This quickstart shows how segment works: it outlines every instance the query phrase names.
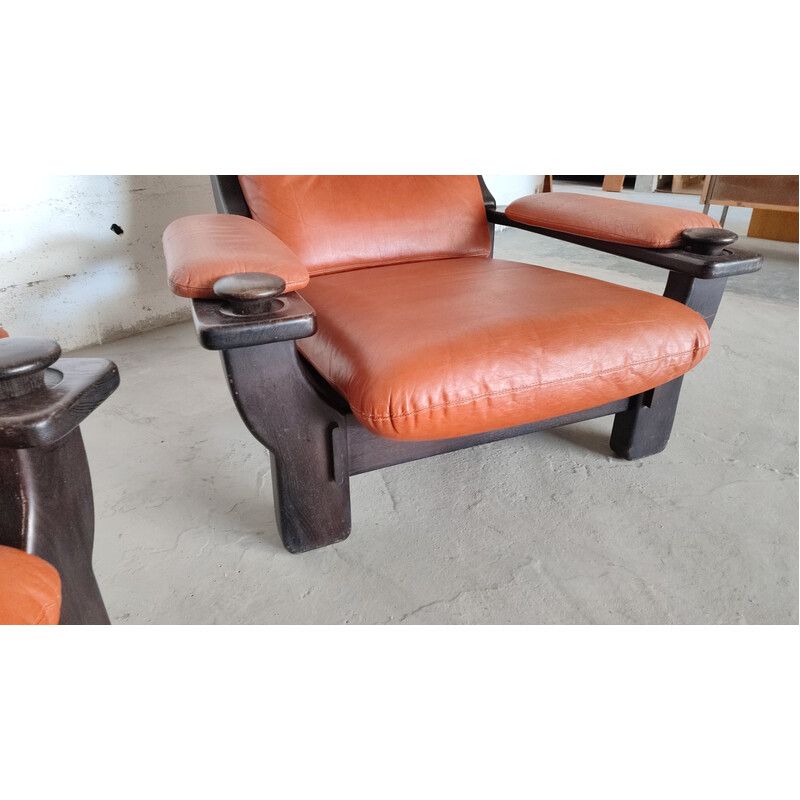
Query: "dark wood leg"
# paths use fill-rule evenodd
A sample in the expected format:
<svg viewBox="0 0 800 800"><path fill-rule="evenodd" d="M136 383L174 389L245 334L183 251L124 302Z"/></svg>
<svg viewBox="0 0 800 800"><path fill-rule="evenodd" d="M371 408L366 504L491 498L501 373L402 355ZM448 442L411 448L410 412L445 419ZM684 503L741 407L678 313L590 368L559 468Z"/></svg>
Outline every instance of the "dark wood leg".
<svg viewBox="0 0 800 800"><path fill-rule="evenodd" d="M108 624L109 620L92 567L92 552L94 533L94 515L92 489L88 464L79 428L75 429L53 445L15 450L0 448L0 542L39 556L50 563L59 571L62 587L62 600L60 624Z"/></svg>
<svg viewBox="0 0 800 800"><path fill-rule="evenodd" d="M631 399L628 410L615 415L610 442L611 449L618 455L628 460L634 460L658 453L664 450L671 434L683 377L682 376L670 382Z"/></svg>
<svg viewBox="0 0 800 800"><path fill-rule="evenodd" d="M315 389L296 351L293 340L221 351L222 359L235 404L249 430L270 452L276 517L282 541L288 552L299 553L341 541L349 535L351 522L346 428L344 416Z"/></svg>
<svg viewBox="0 0 800 800"><path fill-rule="evenodd" d="M119 374L114 364L104 359L59 359L60 347L54 341L29 337L8 338L0 341L0 543L37 555L52 564L59 573L62 591L60 624L108 624L109 620L92 568L94 525L93 495L87 459L78 425L119 386Z"/></svg>
<svg viewBox="0 0 800 800"><path fill-rule="evenodd" d="M683 378L682 376L643 394L632 398L626 411L616 414L610 441L611 449L618 455L629 460L639 459L665 450L671 433ZM726 283L726 278L708 279L699 279L676 272L670 272L664 296L687 305L702 315L710 328L714 320Z"/></svg>

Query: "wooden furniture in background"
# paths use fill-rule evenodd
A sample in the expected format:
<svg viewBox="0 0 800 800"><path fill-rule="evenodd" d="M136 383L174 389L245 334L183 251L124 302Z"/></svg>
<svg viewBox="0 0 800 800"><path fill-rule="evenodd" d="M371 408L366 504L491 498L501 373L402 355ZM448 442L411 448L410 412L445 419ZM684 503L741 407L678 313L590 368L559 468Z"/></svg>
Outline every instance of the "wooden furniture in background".
<svg viewBox="0 0 800 800"><path fill-rule="evenodd" d="M625 177L624 175L605 175L602 186L603 191L619 192L622 190Z"/></svg>
<svg viewBox="0 0 800 800"><path fill-rule="evenodd" d="M749 237L791 242L798 242L800 231L800 216L797 212L777 210L754 209L748 230Z"/></svg>
<svg viewBox="0 0 800 800"><path fill-rule="evenodd" d="M706 177L701 199L706 214L711 204L724 206L720 221L723 225L728 208L733 206L754 208L747 236L798 242L798 175L716 175Z"/></svg>
<svg viewBox="0 0 800 800"><path fill-rule="evenodd" d="M702 175L673 175L672 178L671 192L682 194L701 194L704 186L706 176Z"/></svg>

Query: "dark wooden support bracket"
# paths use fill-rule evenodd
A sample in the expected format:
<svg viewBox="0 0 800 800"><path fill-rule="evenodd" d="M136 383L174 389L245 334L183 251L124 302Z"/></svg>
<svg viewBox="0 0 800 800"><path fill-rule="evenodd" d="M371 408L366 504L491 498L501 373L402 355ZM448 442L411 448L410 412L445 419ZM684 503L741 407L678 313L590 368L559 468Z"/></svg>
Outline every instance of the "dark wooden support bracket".
<svg viewBox="0 0 800 800"><path fill-rule="evenodd" d="M225 373L236 408L251 433L270 453L275 511L282 542L291 553L299 553L344 540L350 533L349 469L345 410L314 377L297 352L294 340L312 335L317 325L313 309L294 293L278 296L283 287L277 277L256 272L222 278L213 287L220 301L194 301L195 320L201 343L208 349L220 350Z"/></svg>
<svg viewBox="0 0 800 800"><path fill-rule="evenodd" d="M665 449L672 430L683 378L682 376L650 391L632 398L628 409L615 416L610 442L612 450L625 459L634 460L658 453ZM703 279L681 272L671 271L668 277L664 296L686 305L702 315L710 328L715 318L727 281L727 277ZM736 236L727 231L707 229L708 248L724 246L735 240ZM693 246L703 248L703 229L692 229L687 240L698 243Z"/></svg>
<svg viewBox="0 0 800 800"><path fill-rule="evenodd" d="M344 540L349 534L351 524L347 449L345 417L316 392L310 382L292 340L263 345L225 350L221 354L230 389L238 411L250 431L270 452L275 509L280 535L286 549L293 553L303 552Z"/></svg>
<svg viewBox="0 0 800 800"><path fill-rule="evenodd" d="M77 428L51 446L14 450L0 448L0 541L43 558L57 569L61 580L62 592L60 624L108 624L109 620L92 567L92 556L94 533L94 512L90 472L80 432Z"/></svg>
<svg viewBox="0 0 800 800"><path fill-rule="evenodd" d="M114 364L103 359L59 359L60 347L48 340L19 337L0 341L0 519L0 543L37 555L52 564L59 572L62 588L61 624L107 624L109 620L92 568L92 552L94 533L94 511L89 468L78 425L119 386L119 375Z"/></svg>

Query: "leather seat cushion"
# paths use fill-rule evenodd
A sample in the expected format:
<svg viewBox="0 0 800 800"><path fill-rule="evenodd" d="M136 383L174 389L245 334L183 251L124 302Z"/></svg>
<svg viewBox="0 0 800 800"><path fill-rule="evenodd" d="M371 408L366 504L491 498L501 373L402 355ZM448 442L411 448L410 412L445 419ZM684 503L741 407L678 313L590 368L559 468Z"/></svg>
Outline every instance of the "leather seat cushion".
<svg viewBox="0 0 800 800"><path fill-rule="evenodd" d="M347 400L358 420L373 432L397 440L428 440L461 436L542 420L614 401L648 390L688 371L703 358L709 345L709 329L701 316L679 303L663 297L573 274L509 261L481 258L465 258L388 266L316 277L300 292L317 312L318 330L314 336L296 342L300 351Z"/></svg>
<svg viewBox="0 0 800 800"><path fill-rule="evenodd" d="M61 602L61 588L59 575L55 568L43 559L15 548L0 546L0 624L12 625L35 624L58 624Z"/></svg>
<svg viewBox="0 0 800 800"><path fill-rule="evenodd" d="M549 192L524 197L513 201L504 211L509 218L525 224L606 241L651 248L666 248L681 245L681 232L691 228L720 228L719 223L702 212L567 192Z"/></svg>
<svg viewBox="0 0 800 800"><path fill-rule="evenodd" d="M481 189L477 176L381 176L377 175L319 176L241 175L239 180L252 216L288 246L312 275L396 263L489 254L490 239Z"/></svg>

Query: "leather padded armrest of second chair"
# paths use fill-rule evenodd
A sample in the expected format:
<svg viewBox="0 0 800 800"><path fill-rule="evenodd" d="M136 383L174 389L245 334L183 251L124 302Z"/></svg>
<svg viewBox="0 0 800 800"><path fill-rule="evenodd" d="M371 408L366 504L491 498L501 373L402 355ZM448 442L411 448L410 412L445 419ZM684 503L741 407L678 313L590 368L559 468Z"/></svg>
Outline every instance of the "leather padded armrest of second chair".
<svg viewBox="0 0 800 800"><path fill-rule="evenodd" d="M523 224L600 240L648 248L666 248L682 246L681 234L684 230L695 228L720 228L717 221L701 212L638 202L564 192L531 195L514 200L504 211L507 217Z"/></svg>
<svg viewBox="0 0 800 800"><path fill-rule="evenodd" d="M176 295L196 299L217 299L212 287L218 279L228 275L257 272L279 275L286 282L286 291L290 292L307 286L309 278L307 270L292 250L256 220L240 216L221 214L183 216L168 225L162 237L170 287Z"/></svg>

